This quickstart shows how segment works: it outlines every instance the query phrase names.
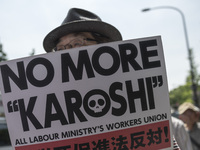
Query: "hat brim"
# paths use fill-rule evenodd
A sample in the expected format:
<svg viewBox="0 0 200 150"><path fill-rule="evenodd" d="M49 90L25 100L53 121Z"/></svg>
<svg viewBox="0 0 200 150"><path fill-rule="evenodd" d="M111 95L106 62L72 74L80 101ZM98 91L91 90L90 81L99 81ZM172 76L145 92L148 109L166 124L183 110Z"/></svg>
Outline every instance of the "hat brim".
<svg viewBox="0 0 200 150"><path fill-rule="evenodd" d="M184 113L186 110L190 109L195 112L199 112L200 111L198 107L197 107L191 103L187 102L185 102L179 106L178 110L180 115Z"/></svg>
<svg viewBox="0 0 200 150"><path fill-rule="evenodd" d="M119 31L113 26L104 22L96 21L74 21L60 26L51 31L44 39L43 44L43 46L46 52L51 52L54 47L56 46L58 39L67 34L77 32L91 32L100 34L107 37L112 41L118 41L122 40L122 37Z"/></svg>

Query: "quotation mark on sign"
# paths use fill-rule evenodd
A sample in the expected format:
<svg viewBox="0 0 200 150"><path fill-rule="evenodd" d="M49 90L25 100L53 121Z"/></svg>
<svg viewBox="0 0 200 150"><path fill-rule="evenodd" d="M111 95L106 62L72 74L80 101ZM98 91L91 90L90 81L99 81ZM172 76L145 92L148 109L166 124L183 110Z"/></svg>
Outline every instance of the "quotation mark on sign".
<svg viewBox="0 0 200 150"><path fill-rule="evenodd" d="M156 76L152 77L153 86L154 88L158 86L161 87L163 84L163 79L161 75L160 76Z"/></svg>
<svg viewBox="0 0 200 150"><path fill-rule="evenodd" d="M19 111L18 102L17 100L12 101L14 102L10 101L7 103L8 111L9 113Z"/></svg>

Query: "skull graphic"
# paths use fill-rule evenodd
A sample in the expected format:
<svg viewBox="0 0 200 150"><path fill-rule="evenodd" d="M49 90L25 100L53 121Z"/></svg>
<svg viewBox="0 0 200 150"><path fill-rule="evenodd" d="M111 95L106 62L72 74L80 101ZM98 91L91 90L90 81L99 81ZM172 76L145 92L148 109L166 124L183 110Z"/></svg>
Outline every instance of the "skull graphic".
<svg viewBox="0 0 200 150"><path fill-rule="evenodd" d="M87 114L93 117L99 117L103 116L109 111L110 107L111 104L110 99L108 94L102 90L98 89L94 89L94 90L89 91L85 96L83 100L83 105L85 110Z"/></svg>
<svg viewBox="0 0 200 150"><path fill-rule="evenodd" d="M106 102L103 96L99 95L94 95L91 97L90 98L88 102L89 108L95 112L96 113L102 112L103 108L106 106Z"/></svg>

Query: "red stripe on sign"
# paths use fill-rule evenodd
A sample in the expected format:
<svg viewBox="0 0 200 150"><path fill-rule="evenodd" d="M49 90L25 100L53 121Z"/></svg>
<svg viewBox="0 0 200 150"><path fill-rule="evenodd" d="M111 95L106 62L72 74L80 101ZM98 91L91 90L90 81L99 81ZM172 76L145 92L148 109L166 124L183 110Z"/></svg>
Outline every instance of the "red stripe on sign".
<svg viewBox="0 0 200 150"><path fill-rule="evenodd" d="M131 150L140 149L138 150L152 149L156 150L171 147L171 138L169 126L169 121L161 121L163 122L154 123L146 125L119 130L105 133L77 138L63 140L31 145L25 146L15 147L16 150L102 150L106 149L111 150L119 150L117 149Z"/></svg>

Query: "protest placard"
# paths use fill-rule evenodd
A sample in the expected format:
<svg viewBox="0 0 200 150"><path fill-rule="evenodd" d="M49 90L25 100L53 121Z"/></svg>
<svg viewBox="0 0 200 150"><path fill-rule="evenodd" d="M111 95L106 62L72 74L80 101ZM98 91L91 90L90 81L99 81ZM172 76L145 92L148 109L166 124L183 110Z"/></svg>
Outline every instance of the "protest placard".
<svg viewBox="0 0 200 150"><path fill-rule="evenodd" d="M172 141L171 120L166 72L162 44L160 36L151 37L131 40L114 42L83 47L40 55L0 63L0 85L4 108L12 145L17 150L90 150L107 149L111 150L124 149L171 149L173 145Z"/></svg>

